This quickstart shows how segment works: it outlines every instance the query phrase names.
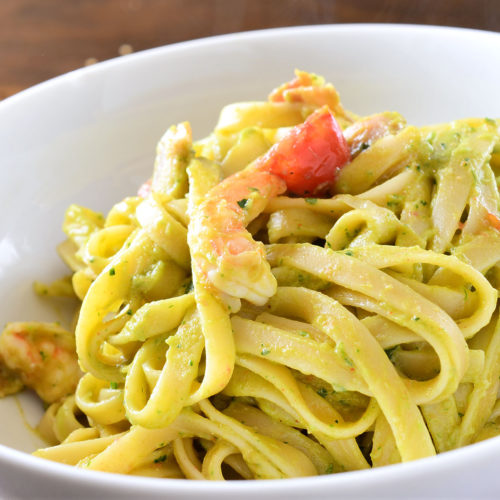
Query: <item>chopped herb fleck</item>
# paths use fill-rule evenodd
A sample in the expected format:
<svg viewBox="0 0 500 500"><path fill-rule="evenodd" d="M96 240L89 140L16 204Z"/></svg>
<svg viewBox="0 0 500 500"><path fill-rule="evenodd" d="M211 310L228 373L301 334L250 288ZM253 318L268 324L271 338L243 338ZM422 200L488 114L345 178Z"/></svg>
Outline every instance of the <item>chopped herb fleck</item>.
<svg viewBox="0 0 500 500"><path fill-rule="evenodd" d="M417 316L413 316L412 319L414 321L419 321L420 319L421 318Z"/></svg>
<svg viewBox="0 0 500 500"><path fill-rule="evenodd" d="M45 352L43 351L39 351L41 357L43 361L47 358L47 356Z"/></svg>
<svg viewBox="0 0 500 500"><path fill-rule="evenodd" d="M247 188L251 191L256 192L260 192L258 188L252 187Z"/></svg>
<svg viewBox="0 0 500 500"><path fill-rule="evenodd" d="M242 199L238 201L237 200L237 204L241 207L240 208L244 209L245 208L248 201L248 199Z"/></svg>
<svg viewBox="0 0 500 500"><path fill-rule="evenodd" d="M187 283L183 284L183 286L185 294L190 293L192 290L193 292L193 284L192 280L189 280Z"/></svg>
<svg viewBox="0 0 500 500"><path fill-rule="evenodd" d="M261 354L262 356L266 356L266 355L270 354L271 350L267 348L263 348L265 349L262 349Z"/></svg>
<svg viewBox="0 0 500 500"><path fill-rule="evenodd" d="M189 366L193 366L193 361L191 360L189 360Z"/></svg>
<svg viewBox="0 0 500 500"><path fill-rule="evenodd" d="M370 147L370 144L365 142L364 141L361 145L361 151L363 151Z"/></svg>
<svg viewBox="0 0 500 500"><path fill-rule="evenodd" d="M319 395L324 398L327 396L328 392L326 388L322 387L316 391L318 395Z"/></svg>
<svg viewBox="0 0 500 500"><path fill-rule="evenodd" d="M394 347L386 349L385 348L385 352L388 357L392 362L393 360L393 356L396 351L399 347L400 346L394 346Z"/></svg>
<svg viewBox="0 0 500 500"><path fill-rule="evenodd" d="M113 389L117 389L118 387L118 383L114 382L110 382L110 388Z"/></svg>
<svg viewBox="0 0 500 500"><path fill-rule="evenodd" d="M162 455L154 460L154 463L160 463L165 461L167 457L167 455L163 454L165 455Z"/></svg>
<svg viewBox="0 0 500 500"><path fill-rule="evenodd" d="M325 474L332 474L333 472L333 463L330 463L327 467L325 471Z"/></svg>
<svg viewBox="0 0 500 500"><path fill-rule="evenodd" d="M128 309L127 311L127 315L131 315L129 316L133 315L133 313L131 309Z"/></svg>
<svg viewBox="0 0 500 500"><path fill-rule="evenodd" d="M309 333L303 330L302 330L298 332L299 334L300 335L304 337L309 337Z"/></svg>
<svg viewBox="0 0 500 500"><path fill-rule="evenodd" d="M315 205L317 202L318 201L317 198L305 198L306 203L310 204L311 205Z"/></svg>
<svg viewBox="0 0 500 500"><path fill-rule="evenodd" d="M345 250L345 255L349 256L353 256L354 255L352 251L348 250L346 252Z"/></svg>
<svg viewBox="0 0 500 500"><path fill-rule="evenodd" d="M109 271L109 275L111 276L114 276L116 273L114 266L113 269L112 267Z"/></svg>

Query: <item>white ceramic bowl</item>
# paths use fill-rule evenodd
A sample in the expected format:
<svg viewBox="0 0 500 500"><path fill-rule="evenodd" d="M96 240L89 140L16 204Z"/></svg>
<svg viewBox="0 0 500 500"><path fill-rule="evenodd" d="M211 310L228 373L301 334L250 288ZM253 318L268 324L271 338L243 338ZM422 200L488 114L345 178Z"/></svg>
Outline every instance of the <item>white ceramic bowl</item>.
<svg viewBox="0 0 500 500"><path fill-rule="evenodd" d="M346 107L362 115L383 110L398 110L414 125L473 116L500 117L500 34L448 28L384 25L341 25L282 29L223 36L164 47L112 60L56 78L12 97L0 103L0 197L3 214L0 221L0 321L57 319L59 312L34 296L30 288L33 279L52 280L64 271L53 248L63 237L60 228L64 210L72 201L100 210L109 209L113 202L135 191L138 185L150 175L155 144L167 125L189 119L197 137L203 137L214 125L221 106L234 101L264 98L270 89L291 77L294 67L322 74L337 86ZM461 497L495 496L499 488L500 438L421 461L374 470L314 478L274 481L209 483L139 478L83 471L35 458L26 453L42 444L28 429L19 411L20 405L28 422L34 425L43 411L33 396L25 395L0 401L0 480L0 498L158 497L195 498L202 494L205 498L324 498L452 496Z"/></svg>

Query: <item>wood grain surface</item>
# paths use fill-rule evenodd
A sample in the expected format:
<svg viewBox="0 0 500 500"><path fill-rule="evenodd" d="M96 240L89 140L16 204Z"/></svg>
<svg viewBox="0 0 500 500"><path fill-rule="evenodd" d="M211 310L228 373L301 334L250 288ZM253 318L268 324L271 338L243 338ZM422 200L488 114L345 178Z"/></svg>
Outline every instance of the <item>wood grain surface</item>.
<svg viewBox="0 0 500 500"><path fill-rule="evenodd" d="M362 22L432 24L500 31L500 0L0 0L0 99L40 82L97 60L101 61L126 53L186 40L226 33L285 26Z"/></svg>

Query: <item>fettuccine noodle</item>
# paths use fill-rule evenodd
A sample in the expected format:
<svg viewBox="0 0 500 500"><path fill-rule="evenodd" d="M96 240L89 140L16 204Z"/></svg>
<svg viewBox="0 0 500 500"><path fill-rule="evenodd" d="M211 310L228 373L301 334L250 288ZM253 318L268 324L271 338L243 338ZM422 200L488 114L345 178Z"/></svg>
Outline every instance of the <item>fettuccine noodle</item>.
<svg viewBox="0 0 500 500"><path fill-rule="evenodd" d="M500 220L499 216L500 120L477 118L417 128L392 111L361 118L343 108L334 87L318 76L298 71L294 80L274 90L267 101L226 105L212 134L194 143L188 122L171 127L159 142L153 175L138 193L115 204L106 217L76 204L67 209L63 227L68 239L59 246L59 254L72 271L71 277L34 288L45 296L75 296L79 302L73 333L51 323L10 323L0 338L0 394L8 395L28 385L49 405L38 429L50 446L34 452L36 456L86 469L155 477L220 480L285 478L336 473L410 461L457 448L500 434L500 322L497 302L500 283ZM325 151L326 159L313 168L309 162Z"/></svg>

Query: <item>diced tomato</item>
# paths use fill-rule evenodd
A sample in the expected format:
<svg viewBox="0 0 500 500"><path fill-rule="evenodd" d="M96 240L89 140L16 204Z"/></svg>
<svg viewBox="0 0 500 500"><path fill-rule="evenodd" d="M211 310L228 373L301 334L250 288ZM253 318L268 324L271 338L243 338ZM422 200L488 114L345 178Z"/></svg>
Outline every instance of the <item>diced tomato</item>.
<svg viewBox="0 0 500 500"><path fill-rule="evenodd" d="M301 124L295 127L279 142L274 145L258 162L257 168L262 168L276 175L284 180L290 193L302 196L320 195L328 192L332 187L338 170L349 161L350 155L349 149L340 127L327 106L319 109L312 114Z"/></svg>
<svg viewBox="0 0 500 500"><path fill-rule="evenodd" d="M496 229L500 231L500 218L494 214L490 212L487 213L487 218L490 224Z"/></svg>

